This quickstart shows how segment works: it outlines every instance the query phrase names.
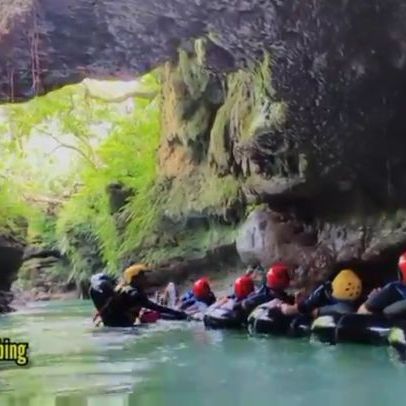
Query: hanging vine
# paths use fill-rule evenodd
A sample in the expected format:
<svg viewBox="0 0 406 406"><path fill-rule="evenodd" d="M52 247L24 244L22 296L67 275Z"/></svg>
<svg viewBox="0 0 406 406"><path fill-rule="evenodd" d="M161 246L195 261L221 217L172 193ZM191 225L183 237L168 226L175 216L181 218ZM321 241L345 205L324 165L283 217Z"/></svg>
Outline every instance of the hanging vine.
<svg viewBox="0 0 406 406"><path fill-rule="evenodd" d="M33 5L32 18L33 24L32 31L30 37L31 61L32 87L34 94L39 94L41 87L41 78L40 76L41 72L39 52L39 37L38 14L38 8L37 1L34 1Z"/></svg>

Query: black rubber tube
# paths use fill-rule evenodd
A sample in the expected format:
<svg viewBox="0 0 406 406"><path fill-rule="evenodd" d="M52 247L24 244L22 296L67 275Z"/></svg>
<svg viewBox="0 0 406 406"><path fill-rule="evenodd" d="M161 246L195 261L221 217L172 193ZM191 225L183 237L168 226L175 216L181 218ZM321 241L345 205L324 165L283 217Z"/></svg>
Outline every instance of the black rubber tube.
<svg viewBox="0 0 406 406"><path fill-rule="evenodd" d="M388 338L388 343L396 352L400 361L402 362L406 362L406 321L398 321L394 327L390 331Z"/></svg>
<svg viewBox="0 0 406 406"><path fill-rule="evenodd" d="M393 326L393 322L380 315L371 315L350 314L346 315L341 315L323 316L315 320L312 326L312 333L314 337L323 342L333 344L342 343L346 342L376 345L386 345L388 342L388 338L390 330Z"/></svg>
<svg viewBox="0 0 406 406"><path fill-rule="evenodd" d="M227 309L217 308L209 309L203 317L203 321L206 328L217 329L239 329L244 327L245 321L238 312L232 311Z"/></svg>
<svg viewBox="0 0 406 406"><path fill-rule="evenodd" d="M276 308L272 309L262 306L260 306L252 312L248 319L248 329L251 334L260 334L295 337L305 337L310 335L310 330L311 320L309 317L300 315L298 316L286 316L281 313L279 309Z"/></svg>

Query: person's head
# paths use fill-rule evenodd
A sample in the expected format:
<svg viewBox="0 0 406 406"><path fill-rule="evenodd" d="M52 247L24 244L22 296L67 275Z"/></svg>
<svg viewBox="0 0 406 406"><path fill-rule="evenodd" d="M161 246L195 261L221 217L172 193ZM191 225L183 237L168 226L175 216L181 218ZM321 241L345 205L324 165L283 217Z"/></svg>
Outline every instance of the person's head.
<svg viewBox="0 0 406 406"><path fill-rule="evenodd" d="M404 282L406 282L406 252L404 252L399 258L398 264L400 273L400 279Z"/></svg>
<svg viewBox="0 0 406 406"><path fill-rule="evenodd" d="M123 273L123 277L125 284L129 285L133 287L142 288L146 286L147 280L146 273L150 271L150 270L146 265L142 264L135 264L125 269Z"/></svg>
<svg viewBox="0 0 406 406"><path fill-rule="evenodd" d="M349 269L345 269L340 271L337 275L332 282L332 295L335 299L339 300L343 300L350 301L357 300L361 296L362 290L362 284L361 280L355 272Z"/></svg>
<svg viewBox="0 0 406 406"><path fill-rule="evenodd" d="M238 300L240 300L245 299L248 295L254 291L254 284L253 280L250 276L246 275L243 275L236 279L234 283L234 293Z"/></svg>
<svg viewBox="0 0 406 406"><path fill-rule="evenodd" d="M192 290L195 297L199 300L203 300L207 298L208 298L211 293L211 290L209 282L207 278L206 277L202 277L195 282Z"/></svg>
<svg viewBox="0 0 406 406"><path fill-rule="evenodd" d="M272 289L279 290L283 290L287 289L290 283L290 279L288 267L282 263L277 263L272 265L268 271L266 279L268 287Z"/></svg>

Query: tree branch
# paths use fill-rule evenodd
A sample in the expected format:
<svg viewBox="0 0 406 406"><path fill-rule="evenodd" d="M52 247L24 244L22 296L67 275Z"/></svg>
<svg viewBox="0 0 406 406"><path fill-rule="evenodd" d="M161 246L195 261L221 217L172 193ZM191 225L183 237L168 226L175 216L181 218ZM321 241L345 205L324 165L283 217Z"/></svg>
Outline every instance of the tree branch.
<svg viewBox="0 0 406 406"><path fill-rule="evenodd" d="M88 82L84 81L83 83L85 91L86 96L96 100L113 103L120 103L126 101L127 99L135 97L149 100L153 100L159 93L158 91L150 90L150 91L140 88L139 83L137 89L134 85L134 81L130 83L125 91L116 92L116 95L112 94L109 95L108 92L98 91L97 84L100 84L102 82L88 80Z"/></svg>
<svg viewBox="0 0 406 406"><path fill-rule="evenodd" d="M39 203L43 203L52 204L58 205L64 203L64 200L45 196L39 196L27 195L23 195L24 199L27 201Z"/></svg>
<svg viewBox="0 0 406 406"><path fill-rule="evenodd" d="M56 137L50 133L42 129L40 131L51 138L52 139L60 145L51 152L55 152L58 148L65 148L73 150L83 157L88 163L90 163L93 168L97 169L97 165L84 153L80 149L73 145L67 144L62 142Z"/></svg>

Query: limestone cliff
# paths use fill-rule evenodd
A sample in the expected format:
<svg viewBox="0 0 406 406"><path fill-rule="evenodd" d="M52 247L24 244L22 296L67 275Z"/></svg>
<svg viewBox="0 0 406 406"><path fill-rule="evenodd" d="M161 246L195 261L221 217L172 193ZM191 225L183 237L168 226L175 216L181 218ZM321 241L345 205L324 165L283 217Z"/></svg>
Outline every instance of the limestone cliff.
<svg viewBox="0 0 406 406"><path fill-rule="evenodd" d="M342 1L249 0L164 1L110 0L20 0L1 4L0 65L0 100L21 100L88 76L100 78L139 74L167 61L163 69L162 140L160 156L162 194L167 198L164 221L167 232L151 238L150 247L183 247L194 238L206 239L205 247L233 241L235 228L254 209L237 243L244 260L260 260L266 265L276 259L284 259L296 267L298 277L312 269L316 278L335 267L354 264L363 269L376 269L377 278L386 278L386 269L394 269L396 255L406 247L406 175L406 116L402 113L406 95L406 4L400 0ZM215 237L208 234L219 229ZM254 208L264 202L265 208Z"/></svg>

